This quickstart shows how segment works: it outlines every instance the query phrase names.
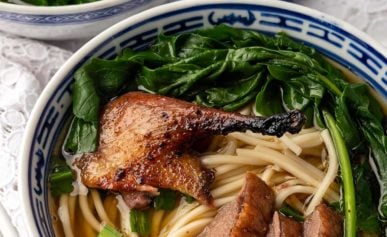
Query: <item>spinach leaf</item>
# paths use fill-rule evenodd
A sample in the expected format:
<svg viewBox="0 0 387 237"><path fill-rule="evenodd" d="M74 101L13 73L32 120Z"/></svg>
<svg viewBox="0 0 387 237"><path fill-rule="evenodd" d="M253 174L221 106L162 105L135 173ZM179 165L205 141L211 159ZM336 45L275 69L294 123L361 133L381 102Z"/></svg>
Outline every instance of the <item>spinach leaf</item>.
<svg viewBox="0 0 387 237"><path fill-rule="evenodd" d="M73 112L76 117L85 121L90 122L94 121L98 121L99 110L100 102L100 97L97 92L95 82L91 76L87 73L86 66L76 72L75 77L75 82L73 86L73 92L72 96L73 104Z"/></svg>
<svg viewBox="0 0 387 237"><path fill-rule="evenodd" d="M257 74L245 80L241 81L236 85L232 84L231 86L223 87L214 87L207 89L201 93L196 96L196 102L203 105L210 107L222 108L224 110L228 111L232 111L244 105L250 101L256 95L258 84L261 78L262 72Z"/></svg>
<svg viewBox="0 0 387 237"><path fill-rule="evenodd" d="M73 86L73 92L72 96L73 102L73 112L75 116L74 120L71 126L69 134L65 142L65 148L70 151L77 153L88 152L94 151L97 147L98 127L99 113L101 101L106 101L124 91L133 90L136 88L135 81L132 74L136 71L139 63L130 61L116 60L112 61L99 59L92 59L90 62L78 70L75 75L75 82Z"/></svg>
<svg viewBox="0 0 387 237"><path fill-rule="evenodd" d="M99 96L110 99L120 93L122 89L128 86L135 89L134 80L134 76L136 71L138 67L137 63L133 61L122 60L118 59L113 61L94 58L91 63L86 65L84 68L87 74L83 77L90 78L94 81L95 87Z"/></svg>
<svg viewBox="0 0 387 237"><path fill-rule="evenodd" d="M69 133L65 142L65 150L76 153L80 153L93 151L97 148L98 126L98 122L94 121L90 122L85 122L84 120L74 117L73 121L70 128Z"/></svg>
<svg viewBox="0 0 387 237"><path fill-rule="evenodd" d="M211 77L212 74L217 74L222 65L222 62L218 62L210 65L204 68L199 68L198 66L191 64L182 64L170 66L166 66L161 68L152 70L144 67L139 76L137 83L147 89L146 90L154 92L165 95L169 95L177 97L181 96L190 90L194 85L199 83L200 81L204 81L208 77Z"/></svg>
<svg viewBox="0 0 387 237"><path fill-rule="evenodd" d="M93 2L97 1L99 0L22 0L25 2L33 5L44 6L59 6L66 5L77 4Z"/></svg>
<svg viewBox="0 0 387 237"><path fill-rule="evenodd" d="M154 206L156 210L172 210L175 206L177 198L177 194L176 191L167 189L159 189L160 195L155 198L154 201Z"/></svg>
<svg viewBox="0 0 387 237"><path fill-rule="evenodd" d="M372 191L369 184L371 182L367 176L370 172L370 167L365 161L363 164L359 164L353 165L353 171L355 186L357 191L356 194L357 221L358 229L362 231L368 232L379 233L380 231L380 224L378 219L377 210L376 211L373 205L374 201L371 195Z"/></svg>
<svg viewBox="0 0 387 237"><path fill-rule="evenodd" d="M284 83L281 87L282 91L282 98L283 106L284 104L286 110L292 110L294 109L305 110L312 101L304 96L303 94L299 92L298 88L295 87L295 84L288 83Z"/></svg>
<svg viewBox="0 0 387 237"><path fill-rule="evenodd" d="M271 76L268 76L266 81L262 88L261 89L257 94L255 104L255 108L256 112L260 115L267 116L275 114L284 112L283 105L282 107L281 93L280 89L276 83L274 81Z"/></svg>
<svg viewBox="0 0 387 237"><path fill-rule="evenodd" d="M139 65L143 65L150 68L156 68L166 64L175 62L176 60L173 58L151 51L134 51L130 49L124 49L121 55L117 56L116 60L119 61L124 61L136 63Z"/></svg>
<svg viewBox="0 0 387 237"><path fill-rule="evenodd" d="M334 108L336 120L340 131L343 138L345 139L347 147L353 149L351 150L355 150L359 148L362 144L362 137L359 131L355 122L351 116L351 115L347 106L347 102L345 96L342 95L336 99L336 104Z"/></svg>
<svg viewBox="0 0 387 237"><path fill-rule="evenodd" d="M381 190L381 196L379 202L379 212L382 218L387 218L387 137L384 133L384 130L382 124L383 115L380 107L376 101L369 94L368 89L365 84L352 84L345 88L343 95L349 102L348 104L351 108L363 134L364 138L368 141L372 154L372 160L373 169L379 181Z"/></svg>

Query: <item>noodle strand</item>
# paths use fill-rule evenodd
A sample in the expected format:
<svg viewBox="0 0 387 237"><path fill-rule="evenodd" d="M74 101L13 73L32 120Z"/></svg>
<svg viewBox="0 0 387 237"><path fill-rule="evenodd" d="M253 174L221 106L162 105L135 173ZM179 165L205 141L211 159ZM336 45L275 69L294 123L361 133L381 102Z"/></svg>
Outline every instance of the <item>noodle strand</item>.
<svg viewBox="0 0 387 237"><path fill-rule="evenodd" d="M60 197L60 202L59 200L60 205L58 210L58 214L60 219L62 223L63 229L65 236L66 237L74 237L72 230L71 225L69 210L68 202L69 200L69 196L66 194L62 194Z"/></svg>
<svg viewBox="0 0 387 237"><path fill-rule="evenodd" d="M308 215L312 213L315 208L321 201L324 194L328 189L331 184L334 180L337 175L338 169L339 168L338 161L334 147L333 142L327 129L325 129L322 133L322 137L327 147L329 156L329 164L328 169L326 175L322 181L316 192L313 197L308 207L305 212L305 215Z"/></svg>
<svg viewBox="0 0 387 237"><path fill-rule="evenodd" d="M304 193L311 194L315 192L315 188L313 187L300 185L296 185L296 186L289 187L281 190L281 191L277 193L275 202L275 206L277 209L281 207L286 198L287 198L291 195L295 194L296 193Z"/></svg>
<svg viewBox="0 0 387 237"><path fill-rule="evenodd" d="M91 195L96 209L97 213L101 220L110 225L114 227L114 225L112 221L108 218L107 214L103 205L99 194L98 191L94 190L91 190Z"/></svg>
<svg viewBox="0 0 387 237"><path fill-rule="evenodd" d="M99 232L101 228L101 224L100 223L94 216L91 210L90 209L86 195L79 195L79 202L80 208L85 219L95 231Z"/></svg>

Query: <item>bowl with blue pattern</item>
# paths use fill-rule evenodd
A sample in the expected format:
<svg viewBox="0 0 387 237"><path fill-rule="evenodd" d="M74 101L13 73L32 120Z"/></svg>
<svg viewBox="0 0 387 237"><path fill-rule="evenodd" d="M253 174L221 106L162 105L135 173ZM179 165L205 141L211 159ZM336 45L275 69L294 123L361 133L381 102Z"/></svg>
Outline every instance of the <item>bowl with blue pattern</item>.
<svg viewBox="0 0 387 237"><path fill-rule="evenodd" d="M161 33L174 34L212 27L219 24L226 24L233 27L250 29L269 34L283 31L293 38L302 41L315 48L327 57L348 69L370 85L373 91L386 103L387 97L387 50L374 40L354 27L340 20L317 11L287 2L258 0L188 0L175 2L157 7L135 15L109 28L91 40L72 56L53 78L42 93L30 117L25 134L21 156L22 162L19 175L19 185L25 217L31 236L54 236L48 205L48 177L50 158L56 140L61 131L71 109L71 97L74 72L89 60L94 57L109 59L113 58L125 48L140 49L146 47Z"/></svg>
<svg viewBox="0 0 387 237"><path fill-rule="evenodd" d="M14 34L31 38L50 40L63 40L85 38L90 38L96 35L105 29L122 20L129 17L134 14L147 9L164 3L171 2L171 0L100 0L92 2L75 5L57 6L37 6L19 3L23 1L17 0L18 4L4 2L0 1L0 31L8 32Z"/></svg>

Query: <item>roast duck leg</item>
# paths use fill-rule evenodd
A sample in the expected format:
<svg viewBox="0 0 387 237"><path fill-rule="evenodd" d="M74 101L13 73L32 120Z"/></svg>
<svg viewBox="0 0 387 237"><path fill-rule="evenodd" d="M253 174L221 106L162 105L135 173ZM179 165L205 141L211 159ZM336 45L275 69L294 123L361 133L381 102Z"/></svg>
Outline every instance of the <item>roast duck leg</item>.
<svg viewBox="0 0 387 237"><path fill-rule="evenodd" d="M88 187L113 191L128 195L132 202L129 206L133 208L144 208L148 202L141 202L138 195L150 197L157 194L158 188L172 189L191 196L203 204L211 205L213 200L209 188L214 179L214 171L202 166L197 153L193 148L194 144L216 134L225 134L236 131L244 131L249 130L264 134L280 136L286 132L297 133L303 125L305 118L303 114L297 110L269 117L245 116L238 113L225 112L217 109L203 107L195 104L172 98L139 92L129 92L113 100L103 107L100 117L100 132L98 148L96 152L83 154L75 163L81 171L82 182Z"/></svg>

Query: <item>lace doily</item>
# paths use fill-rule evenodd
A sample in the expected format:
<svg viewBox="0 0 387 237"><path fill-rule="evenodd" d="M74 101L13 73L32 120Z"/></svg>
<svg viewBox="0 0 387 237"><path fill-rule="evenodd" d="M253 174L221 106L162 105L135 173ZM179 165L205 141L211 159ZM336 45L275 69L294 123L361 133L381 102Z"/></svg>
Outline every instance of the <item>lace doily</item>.
<svg viewBox="0 0 387 237"><path fill-rule="evenodd" d="M52 76L72 53L49 44L15 37L0 32L0 200L18 231L20 236L27 236L26 229L21 216L20 202L17 191L17 176L18 162L17 158L25 125L34 104L43 88ZM387 47L387 0L322 0L318 1L302 0L293 0L293 2L314 8L345 20L378 40ZM84 40L78 41L54 42L55 45L71 50L75 50L80 47Z"/></svg>
<svg viewBox="0 0 387 237"><path fill-rule="evenodd" d="M17 190L17 175L18 163L17 158L25 125L33 106L42 90L48 81L64 62L71 56L70 52L62 49L26 39L22 39L0 33L0 200L10 217L13 225L16 226L20 236L27 236L26 229L21 215L20 202Z"/></svg>

